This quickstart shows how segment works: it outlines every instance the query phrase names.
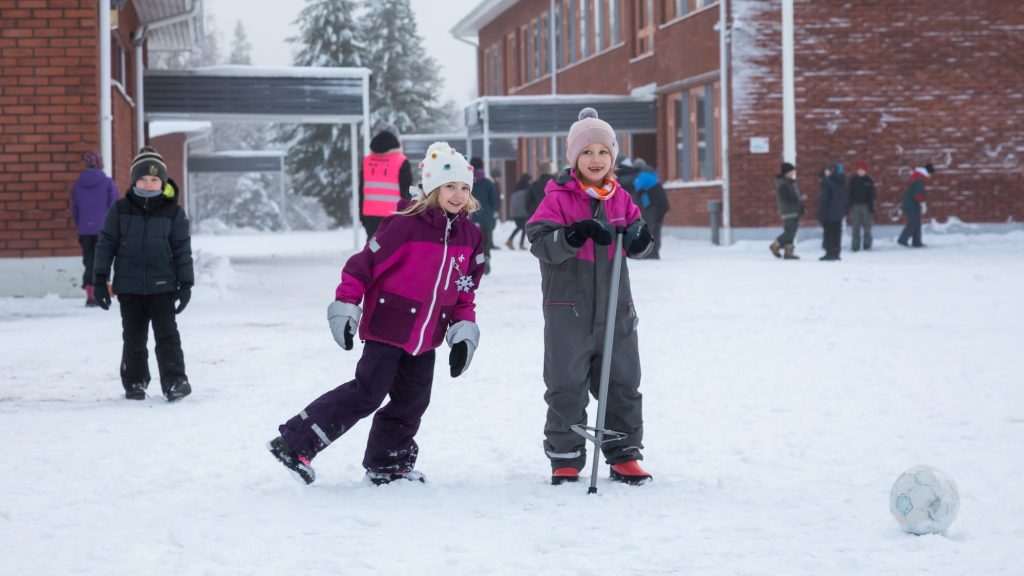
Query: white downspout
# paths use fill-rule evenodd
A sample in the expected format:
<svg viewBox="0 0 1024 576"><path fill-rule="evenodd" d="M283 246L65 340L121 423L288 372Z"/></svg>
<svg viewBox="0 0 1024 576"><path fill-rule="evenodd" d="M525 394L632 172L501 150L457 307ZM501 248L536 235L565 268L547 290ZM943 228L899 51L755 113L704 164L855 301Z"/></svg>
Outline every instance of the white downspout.
<svg viewBox="0 0 1024 576"><path fill-rule="evenodd" d="M198 141L209 138L209 134L205 133L191 137L186 133L183 143L182 170L185 200L184 205L186 212L190 219L195 220L196 202L193 197L193 188L190 181L189 162L189 155L192 143Z"/></svg>
<svg viewBox="0 0 1024 576"><path fill-rule="evenodd" d="M555 0L550 0L549 25L549 52L551 83L551 95L557 95L557 68L555 30ZM557 164L558 160L557 155L557 148L558 136L553 134L550 138L550 151L551 161Z"/></svg>
<svg viewBox="0 0 1024 576"><path fill-rule="evenodd" d="M730 208L731 203L730 192L729 151L729 73L729 31L727 25L727 15L726 0L720 0L720 9L719 31L720 39L720 131L722 163L722 189L723 219L722 224L723 230L724 242L727 246L732 243Z"/></svg>
<svg viewBox="0 0 1024 576"><path fill-rule="evenodd" d="M795 105L794 68L794 9L793 0L782 0L782 55L783 87L783 127L784 147L783 161L797 165Z"/></svg>
<svg viewBox="0 0 1024 576"><path fill-rule="evenodd" d="M113 157L112 128L113 118L112 114L111 53L111 43L110 0L99 0L99 24L100 64L99 68L100 124L100 136L101 154L104 160L104 171L108 177L112 176Z"/></svg>

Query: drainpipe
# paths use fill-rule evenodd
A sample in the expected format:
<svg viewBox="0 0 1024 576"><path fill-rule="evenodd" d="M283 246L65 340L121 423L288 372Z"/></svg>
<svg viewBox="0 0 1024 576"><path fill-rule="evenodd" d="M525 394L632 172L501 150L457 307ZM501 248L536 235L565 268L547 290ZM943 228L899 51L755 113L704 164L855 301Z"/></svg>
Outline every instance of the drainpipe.
<svg viewBox="0 0 1024 576"><path fill-rule="evenodd" d="M99 68L100 124L100 135L101 153L104 160L104 171L108 177L112 176L113 157L112 128L113 116L112 118L111 45L110 0L99 0L99 24L100 64Z"/></svg>
<svg viewBox="0 0 1024 576"><path fill-rule="evenodd" d="M782 60L783 82L783 113L784 161L797 165L795 106L794 63L794 7L793 0L782 0Z"/></svg>
<svg viewBox="0 0 1024 576"><path fill-rule="evenodd" d="M185 200L184 204L186 209L187 214L191 219L195 219L196 202L193 198L192 189L189 170L188 171L190 150L192 144L201 140L208 139L209 133L204 133L191 137L186 133L183 143L182 169L183 173L183 181Z"/></svg>
<svg viewBox="0 0 1024 576"><path fill-rule="evenodd" d="M728 245L732 243L730 208L729 141L729 99L728 95L729 83L729 31L727 25L727 15L726 0L720 0L720 9L719 31L720 39L720 122L722 166L722 188L724 244Z"/></svg>
<svg viewBox="0 0 1024 576"><path fill-rule="evenodd" d="M555 0L550 0L549 17L549 51L551 82L551 95L557 95L557 68L555 30ZM550 153L552 162L557 163L557 135L550 136Z"/></svg>

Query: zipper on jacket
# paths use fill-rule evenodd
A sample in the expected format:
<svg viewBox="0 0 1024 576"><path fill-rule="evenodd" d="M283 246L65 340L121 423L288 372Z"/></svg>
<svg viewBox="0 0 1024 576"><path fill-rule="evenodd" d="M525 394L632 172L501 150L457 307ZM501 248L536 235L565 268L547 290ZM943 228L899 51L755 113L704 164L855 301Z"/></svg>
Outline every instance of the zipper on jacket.
<svg viewBox="0 0 1024 576"><path fill-rule="evenodd" d="M578 318L580 317L578 312L576 306L575 302L550 302L545 305L550 307L557 306L570 306L575 316Z"/></svg>
<svg viewBox="0 0 1024 576"><path fill-rule="evenodd" d="M456 266L456 260L454 256L451 259L451 264L448 269L448 273L445 282L444 286L444 290L447 291L450 284L451 274L452 276L452 271Z"/></svg>
<svg viewBox="0 0 1024 576"><path fill-rule="evenodd" d="M142 238L143 250L142 266L143 268L143 285L144 295L149 293L147 260L148 254L148 249L147 245L148 235L149 205L148 207L149 198L145 199L144 220L144 225Z"/></svg>
<svg viewBox="0 0 1024 576"><path fill-rule="evenodd" d="M447 256L448 244L447 244L452 222L446 216L446 227L443 242L444 249L436 281L432 293L432 298L422 325L418 343L413 352L413 356L418 355L422 346L426 330L433 312L437 299L438 291L448 258Z"/></svg>

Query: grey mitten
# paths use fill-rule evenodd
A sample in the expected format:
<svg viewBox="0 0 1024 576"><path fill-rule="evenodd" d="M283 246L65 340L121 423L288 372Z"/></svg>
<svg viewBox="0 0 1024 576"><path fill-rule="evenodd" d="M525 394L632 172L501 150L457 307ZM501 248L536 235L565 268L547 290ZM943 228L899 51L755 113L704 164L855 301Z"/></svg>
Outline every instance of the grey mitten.
<svg viewBox="0 0 1024 576"><path fill-rule="evenodd" d="M328 308L328 320L332 334L336 342L345 350L352 350L354 342L354 337L357 331L361 314L361 308L357 305L339 301L333 301Z"/></svg>
<svg viewBox="0 0 1024 576"><path fill-rule="evenodd" d="M471 363L474 352L478 345L480 334L477 324L470 321L460 321L450 326L447 332L446 339L451 349L449 360L451 377L457 377L465 372Z"/></svg>

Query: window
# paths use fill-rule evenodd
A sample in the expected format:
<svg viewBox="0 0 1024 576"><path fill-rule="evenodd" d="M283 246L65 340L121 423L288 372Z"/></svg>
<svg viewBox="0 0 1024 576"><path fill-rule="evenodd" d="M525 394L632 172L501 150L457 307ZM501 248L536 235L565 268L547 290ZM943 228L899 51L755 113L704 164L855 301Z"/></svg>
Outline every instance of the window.
<svg viewBox="0 0 1024 576"><path fill-rule="evenodd" d="M516 35L514 32L506 36L506 46L505 53L507 56L505 70L506 83L510 90L518 86L519 82L517 77L518 71L518 52L516 40Z"/></svg>
<svg viewBox="0 0 1024 576"><path fill-rule="evenodd" d="M531 43L531 34L532 28L528 25L521 28L521 56L520 60L521 68L521 84L529 83L532 80L531 75L532 50Z"/></svg>
<svg viewBox="0 0 1024 576"><path fill-rule="evenodd" d="M115 31L111 31L111 80L119 84L124 92L127 88L128 80L128 61L126 48L120 36Z"/></svg>
<svg viewBox="0 0 1024 576"><path fill-rule="evenodd" d="M589 8L590 0L581 0L580 24L580 33L581 49L580 51L581 59L585 59L589 54L589 39L591 27L591 16Z"/></svg>
<svg viewBox="0 0 1024 576"><path fill-rule="evenodd" d="M670 21L674 19L680 18L695 11L699 10L717 3L720 0L672 0L667 3L665 17L666 21Z"/></svg>
<svg viewBox="0 0 1024 576"><path fill-rule="evenodd" d="M595 52L600 53L604 48L604 39L602 15L603 14L602 5L607 0L595 0L594 7L594 34Z"/></svg>
<svg viewBox="0 0 1024 576"><path fill-rule="evenodd" d="M563 37L562 14L562 2L556 2L554 8L554 14L553 16L555 32L555 59L556 67L560 68L565 65L564 60Z"/></svg>
<svg viewBox="0 0 1024 576"><path fill-rule="evenodd" d="M633 43L633 57L638 57L651 53L654 47L653 43L655 26L654 15L654 5L653 0L636 0L632 3L633 7L634 34Z"/></svg>
<svg viewBox="0 0 1024 576"><path fill-rule="evenodd" d="M544 55L543 45L544 33L542 32L541 19L538 18L533 21L534 35L534 79L540 78L543 75L544 63L543 53Z"/></svg>
<svg viewBox="0 0 1024 576"><path fill-rule="evenodd" d="M721 151L717 148L718 132L720 120L719 109L719 84L716 82L683 91L670 97L670 101L674 125L670 131L675 150L675 164L670 171L669 178L686 181L708 181L720 178L721 160Z"/></svg>
<svg viewBox="0 0 1024 576"><path fill-rule="evenodd" d="M570 0L567 16L569 30L568 55L569 59L567 64L572 64L577 61L578 35L577 37L578 21L577 15L579 8L579 0Z"/></svg>
<svg viewBox="0 0 1024 576"><path fill-rule="evenodd" d="M616 45L620 42L619 33L619 0L609 0L609 29L610 43L612 46Z"/></svg>

